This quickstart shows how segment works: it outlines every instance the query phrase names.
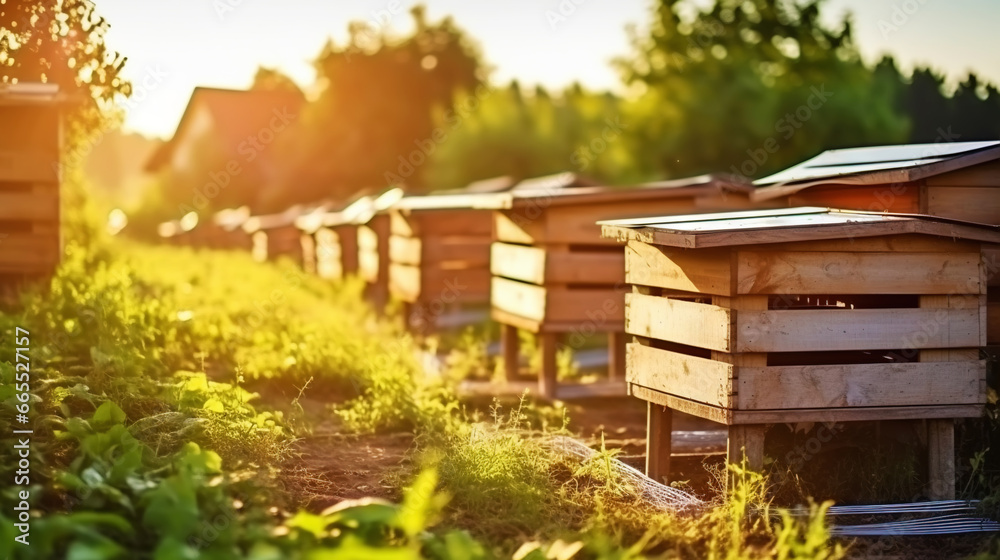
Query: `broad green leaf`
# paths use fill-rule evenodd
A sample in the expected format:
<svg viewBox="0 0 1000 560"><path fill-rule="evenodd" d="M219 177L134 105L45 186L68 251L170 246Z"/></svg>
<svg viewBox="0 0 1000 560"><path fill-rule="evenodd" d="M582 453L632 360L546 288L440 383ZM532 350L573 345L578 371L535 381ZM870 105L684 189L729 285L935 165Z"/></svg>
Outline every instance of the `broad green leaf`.
<svg viewBox="0 0 1000 560"><path fill-rule="evenodd" d="M107 428L113 425L125 422L126 416L124 412L114 403L110 401L107 401L98 407L91 418L91 422L94 426Z"/></svg>

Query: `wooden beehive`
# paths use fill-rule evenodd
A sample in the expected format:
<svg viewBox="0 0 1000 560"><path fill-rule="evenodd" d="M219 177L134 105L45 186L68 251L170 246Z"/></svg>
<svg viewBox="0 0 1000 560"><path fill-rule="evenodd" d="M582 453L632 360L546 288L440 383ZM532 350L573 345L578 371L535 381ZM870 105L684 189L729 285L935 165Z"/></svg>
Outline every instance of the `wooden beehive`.
<svg viewBox="0 0 1000 560"><path fill-rule="evenodd" d="M492 242L492 210L476 208L477 202L492 193L508 190L515 183L511 178L501 177L475 183L459 191L403 198L390 209L389 266L389 290L391 295L405 304L405 316L410 327L424 331L447 325L456 326L473 322L480 316L476 307L488 305L490 281L490 246Z"/></svg>
<svg viewBox="0 0 1000 560"><path fill-rule="evenodd" d="M628 220L604 224L604 236L626 242L625 277L633 292L626 299L625 330L635 336L627 351L627 380L632 395L649 402L647 473L657 479L669 475L671 409L729 425L729 461L738 462L745 456L752 469L762 468L765 425L776 423L894 420L928 420L929 462L932 495L942 499L954 497L954 419L981 415L986 398L985 364L978 349L986 344L985 271L981 254L982 244L1000 241L1000 228L923 216L884 214L812 208Z"/></svg>
<svg viewBox="0 0 1000 560"><path fill-rule="evenodd" d="M358 267L359 274L366 283L366 297L378 311L382 312L389 300L389 260L390 217L388 210L403 197L403 191L399 188L392 188L373 200L366 212L359 212L357 232Z"/></svg>
<svg viewBox="0 0 1000 560"><path fill-rule="evenodd" d="M15 287L25 281L42 279L52 274L60 261L61 251L60 216L60 165L61 131L60 107L65 102L58 97L58 88L42 84L5 85L0 85L0 164L0 284Z"/></svg>
<svg viewBox="0 0 1000 560"><path fill-rule="evenodd" d="M770 204L776 202L789 207L812 205L859 210L925 214L994 225L1000 224L1000 141L983 141L872 147L832 150L771 176L754 181L759 187L754 194L755 200ZM989 345L1000 345L1000 246L991 245L984 248L987 259Z"/></svg>
<svg viewBox="0 0 1000 560"><path fill-rule="evenodd" d="M198 238L197 245L203 247L220 250L237 250L244 251L252 249L251 237L243 230L243 226L250 217L249 207L244 207L225 209L215 213L209 222L198 225L195 229Z"/></svg>
<svg viewBox="0 0 1000 560"><path fill-rule="evenodd" d="M374 198L363 195L341 210L337 211L320 210L300 217L295 223L302 233L301 238L304 266L307 271L325 279L339 280L359 273L358 231L360 224L371 219L374 206Z"/></svg>
<svg viewBox="0 0 1000 560"><path fill-rule="evenodd" d="M576 349L592 333L608 333L609 376L613 383L587 386L597 394L624 394L624 317L623 296L624 292L623 249L611 240L602 238L596 220L636 215L694 212L748 207L749 185L711 176L704 176L685 180L657 183L634 188L587 187L560 189L537 187L522 189L520 185L510 192L497 194L479 205L494 208L494 242L491 252L491 312L493 319L502 325L502 350L508 380L514 379L518 372L518 328L537 334L542 355L539 392L548 398L556 397L556 351L561 341ZM582 387L574 390L574 394L586 394Z"/></svg>
<svg viewBox="0 0 1000 560"><path fill-rule="evenodd" d="M249 217L242 225L243 231L251 237L251 252L254 260L261 262L278 259L283 257L292 259L297 265L302 266L303 262L301 231L296 225L296 219L310 211L300 206L294 206L281 213Z"/></svg>

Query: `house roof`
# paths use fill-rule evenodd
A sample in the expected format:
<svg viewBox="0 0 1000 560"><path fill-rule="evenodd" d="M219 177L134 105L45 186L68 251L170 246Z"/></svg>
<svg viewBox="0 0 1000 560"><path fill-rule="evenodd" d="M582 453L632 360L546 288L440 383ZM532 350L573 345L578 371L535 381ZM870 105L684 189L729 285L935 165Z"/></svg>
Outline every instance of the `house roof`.
<svg viewBox="0 0 1000 560"><path fill-rule="evenodd" d="M299 92L264 90L237 90L203 87L196 87L181 118L173 137L158 148L146 163L145 171L155 171L168 164L178 142L183 140L185 132L197 107L204 107L211 116L215 130L223 144L232 147L232 151L249 136L255 135L261 128L266 127L277 111L285 110L296 115L305 103L304 97Z"/></svg>
<svg viewBox="0 0 1000 560"><path fill-rule="evenodd" d="M760 188L755 194L756 200L765 200L794 193L813 186L833 184L856 185L898 183L909 182L994 160L1000 159L1000 141L982 141L900 145L829 150L813 158L770 176L758 180L753 183Z"/></svg>
<svg viewBox="0 0 1000 560"><path fill-rule="evenodd" d="M602 221L602 236L622 241L635 240L653 244L686 248L717 247L830 239L837 239L914 233L995 243L1000 242L1000 226L988 225L918 214L896 214L843 210L818 207L802 207L786 209L768 210Z"/></svg>

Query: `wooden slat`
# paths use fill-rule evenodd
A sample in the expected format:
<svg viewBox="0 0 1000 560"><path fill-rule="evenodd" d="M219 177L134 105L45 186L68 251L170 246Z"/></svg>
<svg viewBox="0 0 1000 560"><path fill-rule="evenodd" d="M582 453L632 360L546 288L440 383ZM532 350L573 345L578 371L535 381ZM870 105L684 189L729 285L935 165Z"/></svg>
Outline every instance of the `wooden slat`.
<svg viewBox="0 0 1000 560"><path fill-rule="evenodd" d="M1000 344L1000 302L989 302L987 305L987 344L992 345Z"/></svg>
<svg viewBox="0 0 1000 560"><path fill-rule="evenodd" d="M548 283L583 284L614 284L624 282L624 255L619 251L560 251L499 242L493 244L491 248L490 264L492 272L496 275L540 285Z"/></svg>
<svg viewBox="0 0 1000 560"><path fill-rule="evenodd" d="M867 211L886 211L898 213L920 213L919 183L906 183L908 184L878 185L835 186L826 187L821 186L805 189L788 197L788 207L818 206Z"/></svg>
<svg viewBox="0 0 1000 560"><path fill-rule="evenodd" d="M1000 224L1000 170L997 170L993 187L941 186L927 187L928 207L928 213L932 215L988 224Z"/></svg>
<svg viewBox="0 0 1000 560"><path fill-rule="evenodd" d="M394 263L410 265L419 265L421 262L422 244L420 238L403 236L398 234L391 234L389 240L389 249L390 261Z"/></svg>
<svg viewBox="0 0 1000 560"><path fill-rule="evenodd" d="M731 331L732 313L730 309L713 305L689 302L633 293L626 295L625 331L630 334L725 352L729 352L731 347ZM742 350L750 353L758 350Z"/></svg>
<svg viewBox="0 0 1000 560"><path fill-rule="evenodd" d="M537 285L543 285L545 281L546 253L543 248L498 242L491 244L490 269L494 275L522 281Z"/></svg>
<svg viewBox="0 0 1000 560"><path fill-rule="evenodd" d="M723 407L732 407L732 400L734 369L732 365L708 359L691 356L630 342L627 346L627 357L626 380L630 383L711 405Z"/></svg>
<svg viewBox="0 0 1000 560"><path fill-rule="evenodd" d="M54 183L39 183L32 186L32 190L28 192L12 191L0 191L0 220L10 220L43 221L58 222L60 209L59 202L58 185ZM2 173L0 173L0 180L2 180Z"/></svg>
<svg viewBox="0 0 1000 560"><path fill-rule="evenodd" d="M35 233L0 233L0 271L7 273L23 273L46 272L51 271L59 262L61 253L59 235L48 233L43 234Z"/></svg>
<svg viewBox="0 0 1000 560"><path fill-rule="evenodd" d="M418 237L450 235L490 235L492 231L490 220L491 211L480 209L455 209L453 210L418 210L407 213L396 211L390 213L390 230L392 234L410 237Z"/></svg>
<svg viewBox="0 0 1000 560"><path fill-rule="evenodd" d="M983 245L982 249L983 261L985 270L986 284L990 287L1000 287L1000 246L996 245Z"/></svg>
<svg viewBox="0 0 1000 560"><path fill-rule="evenodd" d="M697 251L660 247L635 241L629 241L625 249L626 281L630 284L657 287L675 290L721 295L732 295L731 264L729 249Z"/></svg>
<svg viewBox="0 0 1000 560"><path fill-rule="evenodd" d="M735 345L735 352L778 352L831 351L978 347L980 334L978 296L969 296L971 303L960 309L862 309L778 310L740 312L737 317L737 339Z"/></svg>
<svg viewBox="0 0 1000 560"><path fill-rule="evenodd" d="M949 186L958 185L972 187L976 186L985 187L1000 187L1000 159L976 165L926 178L925 181L928 186L941 185Z"/></svg>
<svg viewBox="0 0 1000 560"><path fill-rule="evenodd" d="M731 423L738 424L794 423L801 422L841 422L895 420L921 420L939 418L979 418L983 412L983 405L968 405L916 406L848 408L799 409L747 411L735 410L731 416Z"/></svg>
<svg viewBox="0 0 1000 560"><path fill-rule="evenodd" d="M757 410L799 408L904 406L929 405L983 404L986 396L980 392L980 381L985 377L985 361L969 362L849 364L845 365L781 366L757 368L738 368L738 401L740 410Z"/></svg>
<svg viewBox="0 0 1000 560"><path fill-rule="evenodd" d="M0 181L33 182L41 182L55 184L59 182L58 165L59 157L35 151L10 151L2 150L0 154Z"/></svg>
<svg viewBox="0 0 1000 560"><path fill-rule="evenodd" d="M491 283L491 303L493 307L528 319L540 322L544 321L546 317L546 293L545 288L494 276Z"/></svg>
<svg viewBox="0 0 1000 560"><path fill-rule="evenodd" d="M595 222L602 220L708 212L710 208L696 208L693 197L679 197L648 200L625 200L595 204L567 205L552 206L546 210L547 215L545 223L545 239L546 243L592 244L613 245L618 243L614 240L601 238L601 227Z"/></svg>
<svg viewBox="0 0 1000 560"><path fill-rule="evenodd" d="M624 317L624 312L621 293L611 289L598 290L554 288L546 288L495 276L493 276L491 287L491 303L494 308L534 321L548 323L577 323L590 326L596 333L620 328Z"/></svg>
<svg viewBox="0 0 1000 560"><path fill-rule="evenodd" d="M927 253L936 252L965 253L978 251L979 243L956 239L910 233L901 235L868 237L857 237L845 239L839 239L817 240L783 243L780 249L789 251L822 252L882 252L905 253Z"/></svg>
<svg viewBox="0 0 1000 560"><path fill-rule="evenodd" d="M528 218L516 213L505 211L495 211L493 215L494 221L494 236L497 241L528 245L545 242L544 218L537 216L533 218Z"/></svg>
<svg viewBox="0 0 1000 560"><path fill-rule="evenodd" d="M770 251L738 251L737 289L739 294L922 294L980 293L979 278L980 253L919 253L915 254L893 253L803 252Z"/></svg>
<svg viewBox="0 0 1000 560"><path fill-rule="evenodd" d="M413 303L420 302L429 303L437 300L444 304L459 303L484 303L489 301L489 294L491 274L484 268L456 269L444 269L432 267L419 267L391 262L389 273L390 292L404 301Z"/></svg>
<svg viewBox="0 0 1000 560"><path fill-rule="evenodd" d="M732 424L733 410L709 405L633 384L629 384L629 391L633 397L663 406L694 416L723 424Z"/></svg>

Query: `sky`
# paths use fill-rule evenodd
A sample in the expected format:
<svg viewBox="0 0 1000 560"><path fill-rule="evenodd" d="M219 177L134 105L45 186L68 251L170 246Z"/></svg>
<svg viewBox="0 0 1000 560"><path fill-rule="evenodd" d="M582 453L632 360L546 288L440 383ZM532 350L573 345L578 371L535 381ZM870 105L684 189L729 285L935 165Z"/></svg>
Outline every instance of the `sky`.
<svg viewBox="0 0 1000 560"><path fill-rule="evenodd" d="M172 135L194 86L248 88L259 65L280 69L306 88L314 81L311 63L329 38L344 43L349 21L364 20L382 28L405 34L411 27L410 7L422 2L432 21L448 14L479 43L495 82L504 83L515 78L528 87L539 84L556 90L577 81L589 88L620 90L620 81L609 61L630 52L626 27L631 24L643 30L648 24L653 3L649 0L508 0L504 2L474 0L127 0L95 0L98 11L112 25L107 37L108 47L129 57L124 75L133 81L134 97L125 104L125 130L166 138ZM929 64L956 82L972 70L990 81L1000 84L1000 0L827 0L824 12L831 22L852 11L856 40L866 58L873 61L885 53L892 53L904 68Z"/></svg>

